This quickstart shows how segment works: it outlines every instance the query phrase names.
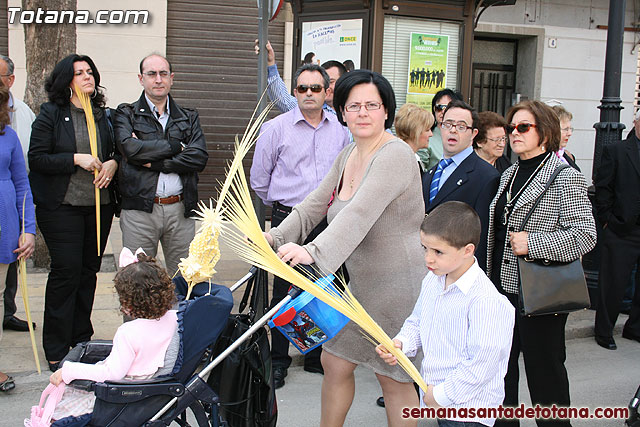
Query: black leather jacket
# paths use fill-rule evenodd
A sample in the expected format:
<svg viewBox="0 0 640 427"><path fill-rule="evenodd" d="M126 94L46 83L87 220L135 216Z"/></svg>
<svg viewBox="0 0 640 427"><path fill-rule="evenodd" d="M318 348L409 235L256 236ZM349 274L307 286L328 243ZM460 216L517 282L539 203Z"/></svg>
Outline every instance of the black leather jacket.
<svg viewBox="0 0 640 427"><path fill-rule="evenodd" d="M205 169L208 157L204 135L201 128L197 111L187 108L179 107L169 94L169 112L170 116L164 131L150 109L143 92L138 101L132 104L121 104L114 115L114 127L117 147L122 156L122 162L119 169L119 186L122 197L122 209L139 210L152 213L159 172L179 174L182 182L185 207L185 216L190 216L196 207L198 199L197 189L198 177L197 173ZM142 166L148 163L152 164L150 168Z"/></svg>

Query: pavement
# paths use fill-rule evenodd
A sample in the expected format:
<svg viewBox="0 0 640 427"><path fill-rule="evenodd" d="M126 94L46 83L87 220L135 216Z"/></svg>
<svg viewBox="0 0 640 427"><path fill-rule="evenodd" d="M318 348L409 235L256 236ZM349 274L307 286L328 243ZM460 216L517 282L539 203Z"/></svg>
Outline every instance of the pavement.
<svg viewBox="0 0 640 427"><path fill-rule="evenodd" d="M567 349L567 367L571 381L572 403L576 406L627 406L640 382L639 363L640 357L640 343L620 338L622 325L628 316L621 314L614 333L618 347L618 351L608 351L596 345L593 339L594 310L585 310L570 314L566 329ZM44 295L47 273L30 268L28 272L29 298L33 321L37 322L36 341L42 374L37 373L28 333L5 331L0 347L0 370L14 377L17 387L10 393L0 393L0 427L23 425L23 420L29 413L31 406L37 404L42 391L48 382L49 373L41 344L43 317ZM279 426L306 426L319 424L321 375L308 373L302 370L303 357L291 345L290 352L293 360L285 386L277 391L279 410ZM111 339L122 322L118 301L112 282L116 269L114 263L123 246L118 219L113 223L98 282L92 318L95 339ZM359 367L356 371L356 396L345 426L381 426L386 424L385 411L375 405L375 399L382 394L374 374L366 369ZM247 273L249 265L240 260L221 240L221 257L214 282L230 286ZM574 426L621 426L620 420L576 420ZM526 381L521 381L521 395L525 404L529 403ZM17 297L18 317L25 318L22 300ZM432 421L422 421L420 426L436 426ZM242 296L240 290L233 294L237 302ZM522 426L536 425L531 421L523 421ZM161 249L158 258L163 261Z"/></svg>

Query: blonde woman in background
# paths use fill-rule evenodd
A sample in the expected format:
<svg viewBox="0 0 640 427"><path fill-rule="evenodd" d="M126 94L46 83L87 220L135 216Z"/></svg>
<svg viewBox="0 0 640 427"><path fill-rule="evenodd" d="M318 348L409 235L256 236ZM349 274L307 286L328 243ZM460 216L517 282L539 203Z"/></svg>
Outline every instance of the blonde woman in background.
<svg viewBox="0 0 640 427"><path fill-rule="evenodd" d="M397 136L408 144L415 154L419 150L428 150L429 157L426 163L417 154L416 157L419 163L421 174L426 170L428 170L437 164L439 160L429 148L429 140L433 133L431 129L434 123L434 118L432 113L413 103L407 103L400 108L397 112L394 124Z"/></svg>

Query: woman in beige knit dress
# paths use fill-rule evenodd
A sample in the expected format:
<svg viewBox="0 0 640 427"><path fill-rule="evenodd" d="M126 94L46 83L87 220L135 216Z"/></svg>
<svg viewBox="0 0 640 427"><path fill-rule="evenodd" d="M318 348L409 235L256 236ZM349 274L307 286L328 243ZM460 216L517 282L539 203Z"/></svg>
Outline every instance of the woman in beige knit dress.
<svg viewBox="0 0 640 427"><path fill-rule="evenodd" d="M378 73L365 70L358 70L344 75L336 84L334 103L340 122L348 126L356 142L345 148L336 159L331 170L319 186L276 228L270 229L267 238L282 259L293 264L315 264L325 272L334 272L345 262L349 274L351 291L377 323L392 337L396 334L411 311L419 293L421 281L426 273L419 236L419 227L424 215L424 205L418 167L413 153L407 144L385 131L393 122L396 105L393 91L388 81ZM401 408L418 406L418 398L411 380L400 368L387 366L376 354L373 346L352 321L335 337L323 347L322 362L325 372L322 387L321 426L342 426L353 400L355 389L354 370L358 364L373 369L383 390L389 426L416 425L417 421L401 419ZM329 223L328 228L309 244L299 246L306 236L326 215Z"/></svg>

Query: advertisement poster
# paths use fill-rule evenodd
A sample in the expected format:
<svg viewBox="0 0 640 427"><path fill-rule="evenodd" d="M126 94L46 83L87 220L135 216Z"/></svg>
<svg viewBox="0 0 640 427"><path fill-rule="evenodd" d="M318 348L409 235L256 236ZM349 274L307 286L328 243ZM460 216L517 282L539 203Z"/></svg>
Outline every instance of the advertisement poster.
<svg viewBox="0 0 640 427"><path fill-rule="evenodd" d="M349 60L353 61L355 70L360 68L360 64L362 39L362 19L350 19L346 20L308 22L302 22L302 32L300 65L305 62L309 63L313 62L319 65L329 60L335 60L342 62Z"/></svg>
<svg viewBox="0 0 640 427"><path fill-rule="evenodd" d="M431 111L431 101L435 93L446 87L446 78L448 58L448 36L444 35L431 34L411 33L408 74L408 82L406 102L414 103Z"/></svg>

